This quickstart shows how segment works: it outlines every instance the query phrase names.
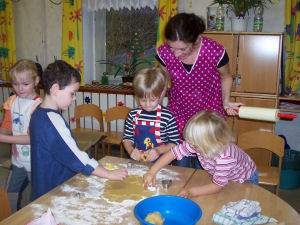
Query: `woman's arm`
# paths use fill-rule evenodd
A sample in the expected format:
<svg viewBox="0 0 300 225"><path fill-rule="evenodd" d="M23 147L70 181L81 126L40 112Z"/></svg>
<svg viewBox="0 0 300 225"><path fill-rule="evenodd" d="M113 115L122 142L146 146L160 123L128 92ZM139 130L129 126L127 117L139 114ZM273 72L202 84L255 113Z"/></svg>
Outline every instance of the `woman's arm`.
<svg viewBox="0 0 300 225"><path fill-rule="evenodd" d="M218 72L219 72L221 76L221 80L222 96L223 106L225 110L228 115L235 115L239 114L233 109L238 109L238 107L245 104L241 103L230 102L230 98L232 85L232 81L233 81L231 73L230 75L229 64L227 64L222 67L218 68Z"/></svg>

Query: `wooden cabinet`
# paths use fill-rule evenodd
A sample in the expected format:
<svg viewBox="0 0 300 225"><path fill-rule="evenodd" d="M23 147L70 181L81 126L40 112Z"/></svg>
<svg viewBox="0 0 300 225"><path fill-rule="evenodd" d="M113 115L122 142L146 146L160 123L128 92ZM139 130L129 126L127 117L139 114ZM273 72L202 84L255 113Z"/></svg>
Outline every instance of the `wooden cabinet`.
<svg viewBox="0 0 300 225"><path fill-rule="evenodd" d="M203 35L215 40L225 47L229 57L230 63L230 70L233 76L233 83L231 97L232 102L241 102L249 106L273 108L277 108L277 103L279 80L281 61L282 37L282 33L266 33L244 32L239 33L225 32L205 32ZM228 122L232 128L236 137L243 132L251 130L264 130L273 132L275 123L270 122L242 119L235 117L228 117Z"/></svg>

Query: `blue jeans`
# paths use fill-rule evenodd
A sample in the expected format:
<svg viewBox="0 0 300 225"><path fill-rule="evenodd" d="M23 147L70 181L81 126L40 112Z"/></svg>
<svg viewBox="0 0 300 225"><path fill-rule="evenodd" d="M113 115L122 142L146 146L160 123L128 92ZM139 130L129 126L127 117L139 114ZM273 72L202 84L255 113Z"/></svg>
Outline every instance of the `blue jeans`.
<svg viewBox="0 0 300 225"><path fill-rule="evenodd" d="M257 168L254 173L250 179L248 180L245 181L247 182L258 185L259 183L259 178Z"/></svg>

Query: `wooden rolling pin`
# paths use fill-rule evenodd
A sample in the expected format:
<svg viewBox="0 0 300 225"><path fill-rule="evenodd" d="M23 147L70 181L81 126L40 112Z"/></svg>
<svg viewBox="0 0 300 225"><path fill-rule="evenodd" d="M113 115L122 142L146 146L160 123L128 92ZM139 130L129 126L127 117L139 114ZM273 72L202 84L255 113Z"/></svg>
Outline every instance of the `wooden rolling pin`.
<svg viewBox="0 0 300 225"><path fill-rule="evenodd" d="M285 118L292 119L297 118L297 115L293 114L285 114L279 113L279 110L277 109L268 108L256 107L244 106L240 106L239 109L235 109L236 112L238 112L238 116L241 118L257 120L260 120L274 122L278 121L281 118Z"/></svg>

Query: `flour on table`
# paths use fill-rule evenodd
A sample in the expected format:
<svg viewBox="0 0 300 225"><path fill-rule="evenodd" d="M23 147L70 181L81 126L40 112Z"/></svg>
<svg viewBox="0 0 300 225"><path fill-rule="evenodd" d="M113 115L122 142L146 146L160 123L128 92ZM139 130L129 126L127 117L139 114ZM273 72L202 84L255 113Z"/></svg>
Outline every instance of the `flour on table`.
<svg viewBox="0 0 300 225"><path fill-rule="evenodd" d="M50 208L51 208L56 220L60 225L67 224L75 225L102 224L109 224L109 225L122 223L127 224L140 224L138 220L134 220L128 215L132 214L135 206L139 201L150 196L160 195L158 188L147 196L139 196L139 198L131 198L127 196L127 199L123 198L124 199L118 198L116 202L107 197L103 197L106 190L106 182L111 182L106 179L93 176L87 177L83 175L78 175L74 181L73 179L72 186L64 183L60 188L64 195L50 197L49 205L35 204L30 205L34 214L34 217L39 217ZM127 171L131 178L132 177L142 176L148 171L149 167L141 165L135 165ZM172 177L173 180L179 180L178 173L172 171L164 168L157 174L157 180L168 179ZM121 165L118 167L126 167L126 165ZM114 169L118 168L116 165Z"/></svg>

